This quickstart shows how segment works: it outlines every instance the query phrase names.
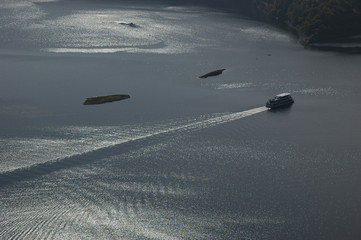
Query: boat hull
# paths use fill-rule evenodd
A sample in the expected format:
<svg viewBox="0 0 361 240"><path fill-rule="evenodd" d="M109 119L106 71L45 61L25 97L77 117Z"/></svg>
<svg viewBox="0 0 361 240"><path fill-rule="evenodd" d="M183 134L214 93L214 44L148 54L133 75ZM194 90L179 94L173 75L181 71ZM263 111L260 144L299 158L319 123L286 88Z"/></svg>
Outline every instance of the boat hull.
<svg viewBox="0 0 361 240"><path fill-rule="evenodd" d="M291 106L294 102L293 98L291 97L289 93L282 93L273 98L268 100L266 104L266 107L271 109L284 108Z"/></svg>
<svg viewBox="0 0 361 240"><path fill-rule="evenodd" d="M268 103L267 102L266 107L271 109L284 108L291 106L294 102L293 99L292 101L286 102L285 103L273 104Z"/></svg>

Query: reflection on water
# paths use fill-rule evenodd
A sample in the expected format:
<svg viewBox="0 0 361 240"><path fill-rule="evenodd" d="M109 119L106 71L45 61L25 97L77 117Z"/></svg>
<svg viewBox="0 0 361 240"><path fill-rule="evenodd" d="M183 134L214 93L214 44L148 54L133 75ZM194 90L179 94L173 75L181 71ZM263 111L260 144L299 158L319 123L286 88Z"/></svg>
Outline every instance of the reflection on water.
<svg viewBox="0 0 361 240"><path fill-rule="evenodd" d="M139 47L126 47L122 48L53 48L43 49L46 51L56 53L87 53L91 54L98 53L115 53L119 52L136 53L148 53L169 54L176 54L181 53L176 50L152 48L151 47L147 48Z"/></svg>
<svg viewBox="0 0 361 240"><path fill-rule="evenodd" d="M339 152L347 161L340 163L338 155L333 151L321 148L308 152L296 145L285 141L274 141L252 138L253 128L252 123L265 121L265 114L259 114L241 121L230 122L225 126L215 126L196 133L175 134L159 141L155 139L144 142L133 142L134 148L124 149L120 145L107 151L108 156L94 152L79 161L88 161L88 164L74 165L64 162L61 170L38 178L34 181L18 182L11 186L2 186L2 203L9 210L2 213L3 220L0 224L0 235L5 238L9 237L47 239L72 239L76 238L97 239L101 238L110 239L116 238L129 239L149 238L166 239L217 239L225 237L231 239L293 239L303 234L298 228L320 223L316 220L326 213L333 221L340 222L331 213L342 211L349 213L356 205L338 204L347 198L346 191L336 190L345 183L350 183L350 176L357 177L357 170L347 167L348 163L357 162L360 156L357 152ZM316 211L309 208L308 204L322 205L331 195L334 201L328 201L329 212ZM334 181L334 194L327 192L329 179ZM74 128L74 132L81 133L84 129ZM22 190L27 194L19 194Z"/></svg>
<svg viewBox="0 0 361 240"><path fill-rule="evenodd" d="M148 6L148 11L144 11L143 7L138 8L125 6L114 11L114 6L110 5L106 9L76 10L79 5L75 3L70 6L64 5L63 11L67 12L66 16L60 15L54 18L46 14L46 5L36 4L30 1L20 1L16 2L7 0L0 4L0 11L4 11L0 25L0 29L7 31L15 26L19 32L17 38L9 32L9 37L1 36L0 41L4 46L16 43L23 46L27 45L39 47L46 51L60 53L103 53L126 52L141 52L171 54L187 53L200 46L209 45L212 40L200 35L199 29L206 27L197 21L201 19L202 11L198 11L196 15L194 11L183 11L178 8L153 8ZM119 24L119 22L133 22L140 27L134 28Z"/></svg>
<svg viewBox="0 0 361 240"><path fill-rule="evenodd" d="M185 138L177 136L165 142L140 145L134 150L123 152L120 148L113 149L112 156L104 157L94 154L88 155L88 158L96 158L97 162L81 167L68 167L49 178L47 176L41 181L16 184L27 189L28 194L21 197L26 206L12 206L3 224L0 232L2 236L16 236L20 238L72 238L77 237L91 239L122 237L126 239L143 238L176 239L180 238L205 239L223 236L234 238L240 234L245 237L262 236L262 233L257 233L257 229L277 227L284 225L284 219L269 212L249 212L235 207L231 212L228 205L231 199L226 198L224 190L233 186L227 185L230 177L235 177L237 171L247 179L250 175L244 176L246 168L241 159L251 157L253 161L259 159L261 153L249 156L252 146L244 143L240 147L232 141L221 145L222 140L213 142L219 147L212 149L207 143L207 136L201 141L196 137L190 137L186 135ZM227 159L242 164L232 171L222 172L228 169L229 165L218 160L226 153ZM7 205L16 196L9 192L6 199L2 199ZM222 139L229 134L217 135ZM239 190L250 182L245 181ZM47 204L39 205L37 200ZM213 209L205 212L204 209Z"/></svg>
<svg viewBox="0 0 361 240"><path fill-rule="evenodd" d="M7 31L15 27L19 31L15 37L9 31L9 37L0 37L3 46L13 47L14 44L39 48L49 52L60 53L111 53L120 52L143 53L176 54L194 52L198 47L214 46L220 43L218 39L209 37L209 34L223 34L233 41L244 39L266 41L271 39L279 41L289 41L289 37L268 26L258 24L251 21L240 30L239 26L228 20L227 24L215 22L210 25L206 23L208 17L215 16L223 16L211 9L171 7L161 7L153 8L149 6L145 12L143 6L138 7L123 5L123 8L106 5L104 8L85 10L76 3L72 5L65 4L62 12L56 13L56 17L46 14L50 7L40 4L54 1L20 1L16 2L7 0L0 4L0 10L4 11L0 28ZM139 27L135 28L120 24L120 22L133 22Z"/></svg>
<svg viewBox="0 0 361 240"><path fill-rule="evenodd" d="M291 38L288 34L282 33L278 30L275 29L270 26L265 26L261 25L259 26L245 27L240 29L241 32L245 33L245 35L254 41L271 40L275 40L284 42L288 42L292 39Z"/></svg>
<svg viewBox="0 0 361 240"><path fill-rule="evenodd" d="M360 145L361 141L359 91L360 57L305 50L285 35L266 25L202 8L121 6L115 1L93 4L89 1L61 1L57 2L17 0L3 0L0 4L0 63L1 73L0 126L0 239L336 239L360 239ZM82 109L83 96L118 91L132 93L132 100L122 104L110 104ZM296 104L286 110L272 112L261 106L271 97L283 91L295 94ZM228 69L221 76L199 80L200 73L223 67ZM118 22L135 22L139 27L131 28Z"/></svg>
<svg viewBox="0 0 361 240"><path fill-rule="evenodd" d="M295 91L295 93L298 93L306 95L313 95L317 96L322 95L328 95L333 96L341 94L335 89L331 87L329 87L327 88L309 89L303 89Z"/></svg>
<svg viewBox="0 0 361 240"><path fill-rule="evenodd" d="M120 144L127 142L139 140L164 134L179 133L201 129L225 123L243 118L266 111L266 106L236 113L228 114L219 114L222 116L211 117L203 116L190 120L176 121L172 121L158 125L145 126L144 124L118 127L71 127L56 129L48 129L55 135L63 134L63 138L57 139L28 138L22 139L1 139L0 156L3 161L0 172L6 172L27 167L34 165L60 160L76 155L79 155ZM11 153L7 149L12 149Z"/></svg>

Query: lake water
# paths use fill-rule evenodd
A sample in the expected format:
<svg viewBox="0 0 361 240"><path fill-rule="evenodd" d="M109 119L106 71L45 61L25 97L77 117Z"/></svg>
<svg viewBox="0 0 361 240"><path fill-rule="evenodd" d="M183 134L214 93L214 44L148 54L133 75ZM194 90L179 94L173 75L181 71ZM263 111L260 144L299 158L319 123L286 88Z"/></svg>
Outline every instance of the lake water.
<svg viewBox="0 0 361 240"><path fill-rule="evenodd" d="M0 7L0 239L295 239L361 239L361 162L361 113L360 94L361 56L305 50L293 37L271 26L236 15L207 8L86 1L60 1L2 0ZM264 106L268 98L282 92L290 92L295 99L294 106L284 110L268 111ZM123 101L91 106L81 105L87 97L110 94L130 94L131 98ZM226 69L220 76L203 79L197 77L220 67ZM136 27L119 24L134 22Z"/></svg>

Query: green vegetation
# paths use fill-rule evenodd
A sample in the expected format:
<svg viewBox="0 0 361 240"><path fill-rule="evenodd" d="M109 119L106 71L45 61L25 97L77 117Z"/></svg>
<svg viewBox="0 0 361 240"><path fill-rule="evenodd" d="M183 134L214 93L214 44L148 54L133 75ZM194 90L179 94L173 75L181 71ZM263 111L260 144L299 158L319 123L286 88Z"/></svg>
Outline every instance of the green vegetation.
<svg viewBox="0 0 361 240"><path fill-rule="evenodd" d="M300 38L300 42L305 45L318 42L339 41L347 37L361 33L361 0L250 0L254 6L258 9L260 15L277 24L290 27L297 32Z"/></svg>

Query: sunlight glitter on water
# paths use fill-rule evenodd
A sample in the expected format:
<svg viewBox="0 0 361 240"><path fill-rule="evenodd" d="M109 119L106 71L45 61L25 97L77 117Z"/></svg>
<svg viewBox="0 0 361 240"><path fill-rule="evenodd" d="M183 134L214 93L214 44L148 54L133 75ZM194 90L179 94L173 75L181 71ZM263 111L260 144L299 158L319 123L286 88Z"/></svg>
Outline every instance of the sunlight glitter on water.
<svg viewBox="0 0 361 240"><path fill-rule="evenodd" d="M331 87L326 87L328 88L313 88L303 89L295 91L293 92L307 95L320 96L324 95L331 96L339 95L339 92L335 89Z"/></svg>
<svg viewBox="0 0 361 240"><path fill-rule="evenodd" d="M34 24L31 28L43 31L49 31L53 28L57 29L54 38L49 41L54 42L59 46L43 49L46 51L58 53L89 53L140 52L170 54L186 53L198 46L206 45L208 41L197 37L196 29L200 27L196 25L189 20L189 14L165 10L156 12L131 9L125 10L80 11L73 14L56 20L44 21L40 24ZM129 22L135 23L135 27L119 24Z"/></svg>
<svg viewBox="0 0 361 240"><path fill-rule="evenodd" d="M67 13L53 19L48 17L41 4L45 2L53 2L50 0L36 1L37 5L32 1L21 1L15 2L7 0L0 4L0 9L11 9L14 13L3 18L0 27L8 28L15 26L21 30L16 42L37 47L47 52L60 53L114 53L118 52L139 53L175 54L195 52L199 47L215 46L220 44L219 39L214 39L214 35L225 35L230 41L245 40L257 41L271 39L282 42L289 41L289 37L269 27L250 22L253 27L241 27L228 19L224 18L221 12L204 8L170 7L145 7L130 7L125 5L121 8L113 8L111 4L104 8L95 10L83 9L77 9L76 4L65 11ZM211 18L219 19L211 25L207 24ZM12 44L9 40L4 38L5 42ZM126 25L133 22L134 26Z"/></svg>
<svg viewBox="0 0 361 240"><path fill-rule="evenodd" d="M192 120L172 121L168 123L163 123L156 125L151 125L147 127L142 126L112 127L72 127L56 129L50 129L50 131L54 131L65 135L64 138L58 139L24 138L26 139L0 139L0 142L3 142L0 149L0 156L2 160L1 172L6 172L21 168L28 167L32 165L40 164L59 160L64 158L82 154L113 146L127 142L165 134L179 134L186 132L197 130L225 123L243 118L266 111L266 106L245 111L213 117L209 117L203 120L197 118ZM19 151L10 151L7 149L19 149Z"/></svg>
<svg viewBox="0 0 361 240"><path fill-rule="evenodd" d="M241 32L246 33L246 37L247 36L253 40L256 41L268 40L271 39L284 42L287 42L291 40L291 38L288 34L282 33L278 30L272 27L261 25L259 26L255 26L243 28L240 29Z"/></svg>

